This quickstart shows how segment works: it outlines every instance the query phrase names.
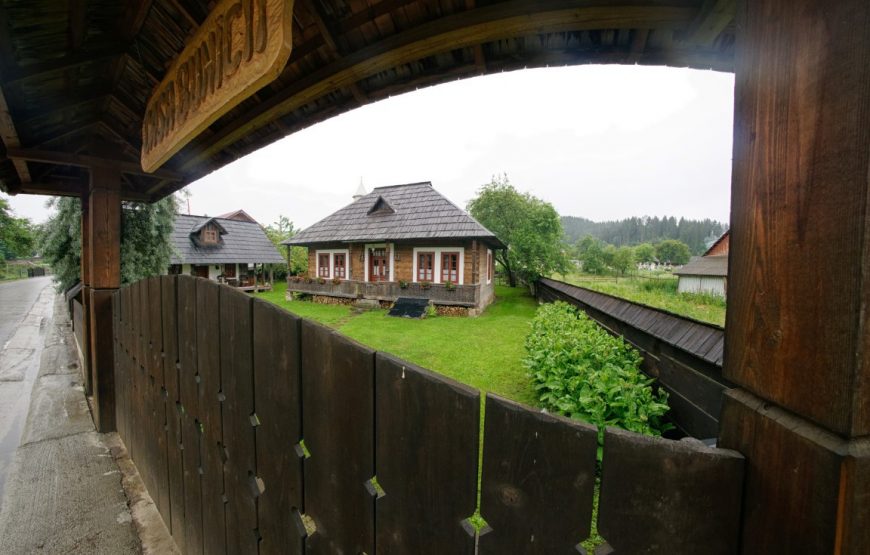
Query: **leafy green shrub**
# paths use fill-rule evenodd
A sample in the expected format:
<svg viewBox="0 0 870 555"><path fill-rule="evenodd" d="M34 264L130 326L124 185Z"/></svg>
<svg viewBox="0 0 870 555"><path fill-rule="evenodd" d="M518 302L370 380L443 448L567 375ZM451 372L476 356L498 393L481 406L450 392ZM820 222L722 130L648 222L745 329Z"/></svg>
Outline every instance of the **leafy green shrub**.
<svg viewBox="0 0 870 555"><path fill-rule="evenodd" d="M668 409L666 392L660 389L655 393L652 387L654 380L646 377L639 369L642 360L639 353L620 338L613 337L583 313L562 301L541 306L531 324L532 329L525 342L527 354L523 362L529 370L540 401L547 410L586 421L599 427L599 444L603 438L603 426L613 426L648 435L659 435L672 427L662 419Z"/></svg>

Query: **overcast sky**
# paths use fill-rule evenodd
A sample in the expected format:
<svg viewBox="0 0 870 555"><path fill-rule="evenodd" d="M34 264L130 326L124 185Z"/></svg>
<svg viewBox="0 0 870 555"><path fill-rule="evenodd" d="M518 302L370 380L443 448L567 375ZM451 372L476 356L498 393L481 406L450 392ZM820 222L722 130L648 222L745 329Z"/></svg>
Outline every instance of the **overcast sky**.
<svg viewBox="0 0 870 555"><path fill-rule="evenodd" d="M299 227L306 227L350 202L361 177L367 190L377 186L430 180L435 188L462 207L495 174L506 172L513 185L552 203L560 214L581 216L600 221L641 215L715 219L728 222L732 142L733 74L654 67L611 65L526 70L463 80L394 97L355 110L291 135L189 185L192 214L214 215L242 208L263 224L273 223L280 213L287 216ZM43 197L21 196L9 200L16 214L42 222L47 216Z"/></svg>

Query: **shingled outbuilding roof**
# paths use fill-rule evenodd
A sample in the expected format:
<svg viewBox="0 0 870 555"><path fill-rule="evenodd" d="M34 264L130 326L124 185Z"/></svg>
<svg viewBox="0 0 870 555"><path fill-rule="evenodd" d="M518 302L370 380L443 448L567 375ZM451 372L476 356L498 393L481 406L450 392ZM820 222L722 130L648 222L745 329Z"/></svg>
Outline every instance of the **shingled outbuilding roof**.
<svg viewBox="0 0 870 555"><path fill-rule="evenodd" d="M400 185L377 187L369 193L282 243L289 245L312 245L321 243L434 239L478 239L498 248L505 247L496 236L468 214L434 189L430 181Z"/></svg>
<svg viewBox="0 0 870 555"><path fill-rule="evenodd" d="M694 258L690 262L673 272L675 275L686 276L704 276L727 277L728 271L728 255L719 255L717 256L706 256Z"/></svg>
<svg viewBox="0 0 870 555"><path fill-rule="evenodd" d="M228 219L216 218L205 216L177 215L172 235L173 253L170 260L170 264L210 264L233 263L273 263L280 264L286 261L268 238L259 224ZM202 246L195 240L195 236L202 227L211 221L226 231L220 235L220 241L217 245Z"/></svg>

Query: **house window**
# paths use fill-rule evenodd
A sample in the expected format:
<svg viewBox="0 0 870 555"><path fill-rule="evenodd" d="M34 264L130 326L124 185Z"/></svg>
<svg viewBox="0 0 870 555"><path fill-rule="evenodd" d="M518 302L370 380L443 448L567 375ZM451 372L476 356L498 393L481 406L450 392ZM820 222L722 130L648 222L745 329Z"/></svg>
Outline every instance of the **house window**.
<svg viewBox="0 0 870 555"><path fill-rule="evenodd" d="M434 264L435 256L434 252L418 252L417 269L417 281L434 281Z"/></svg>
<svg viewBox="0 0 870 555"><path fill-rule="evenodd" d="M346 254L334 254L334 277L344 279L346 276Z"/></svg>
<svg viewBox="0 0 870 555"><path fill-rule="evenodd" d="M330 254L319 254L318 259L318 276L324 278L330 278Z"/></svg>
<svg viewBox="0 0 870 555"><path fill-rule="evenodd" d="M455 252L443 252L441 260L441 283L449 281L455 284L458 283L459 259L459 254Z"/></svg>
<svg viewBox="0 0 870 555"><path fill-rule="evenodd" d="M217 243L217 230L213 228L205 228L203 232L202 238L204 243L209 244L213 244Z"/></svg>
<svg viewBox="0 0 870 555"><path fill-rule="evenodd" d="M487 251L487 283L490 283L492 281L493 273L493 256L491 251Z"/></svg>
<svg viewBox="0 0 870 555"><path fill-rule="evenodd" d="M373 282L384 281L389 281L389 256L387 248L372 248L369 253L369 281Z"/></svg>

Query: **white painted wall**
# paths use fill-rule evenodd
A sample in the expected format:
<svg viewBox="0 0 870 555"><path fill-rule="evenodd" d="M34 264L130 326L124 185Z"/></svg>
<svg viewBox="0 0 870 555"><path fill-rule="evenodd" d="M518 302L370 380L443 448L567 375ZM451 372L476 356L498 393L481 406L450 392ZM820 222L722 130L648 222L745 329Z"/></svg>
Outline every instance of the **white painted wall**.
<svg viewBox="0 0 870 555"><path fill-rule="evenodd" d="M726 286L724 277L698 276L680 276L678 284L678 293L704 293L726 297Z"/></svg>

